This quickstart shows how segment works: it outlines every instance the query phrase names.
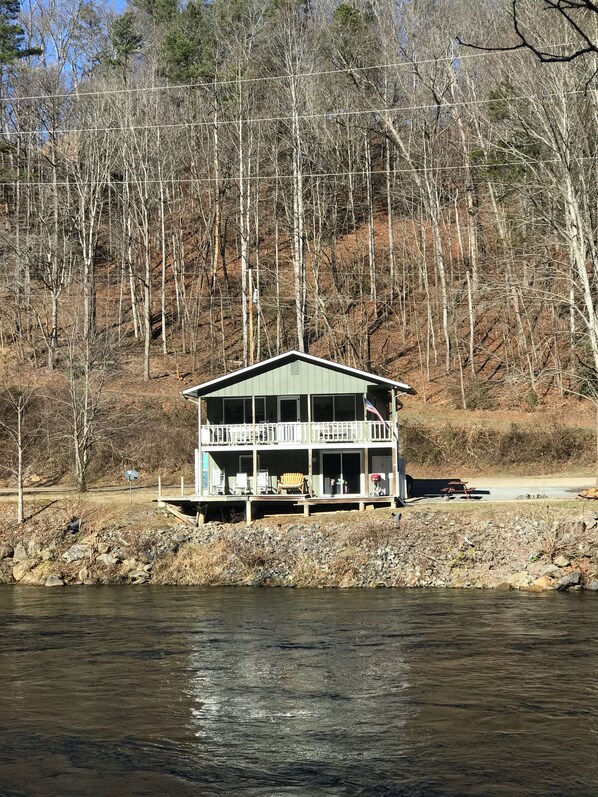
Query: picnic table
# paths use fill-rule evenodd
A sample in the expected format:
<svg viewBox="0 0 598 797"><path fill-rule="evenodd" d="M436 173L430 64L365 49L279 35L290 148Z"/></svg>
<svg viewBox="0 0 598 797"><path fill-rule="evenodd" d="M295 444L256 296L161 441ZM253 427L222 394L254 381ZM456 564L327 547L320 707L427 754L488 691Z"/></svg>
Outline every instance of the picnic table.
<svg viewBox="0 0 598 797"><path fill-rule="evenodd" d="M440 489L442 493L444 493L446 498L449 499L455 495L460 495L469 499L471 498L471 493L477 489L468 485L468 482L460 480L452 480L448 482L446 487Z"/></svg>

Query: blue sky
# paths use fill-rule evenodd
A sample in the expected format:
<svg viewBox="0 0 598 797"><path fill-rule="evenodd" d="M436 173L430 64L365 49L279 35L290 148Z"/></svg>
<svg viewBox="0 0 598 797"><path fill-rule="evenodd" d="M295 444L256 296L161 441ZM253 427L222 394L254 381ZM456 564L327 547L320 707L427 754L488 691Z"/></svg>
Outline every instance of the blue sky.
<svg viewBox="0 0 598 797"><path fill-rule="evenodd" d="M118 12L122 12L124 9L126 4L126 0L110 0L110 3Z"/></svg>

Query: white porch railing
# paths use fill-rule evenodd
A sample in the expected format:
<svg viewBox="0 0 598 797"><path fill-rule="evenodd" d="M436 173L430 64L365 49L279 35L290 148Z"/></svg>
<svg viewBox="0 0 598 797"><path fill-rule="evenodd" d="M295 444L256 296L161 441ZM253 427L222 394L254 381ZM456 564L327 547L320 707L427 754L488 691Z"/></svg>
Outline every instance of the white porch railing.
<svg viewBox="0 0 598 797"><path fill-rule="evenodd" d="M255 444L259 446L287 446L358 443L392 442L391 427L383 421L348 421L304 423L300 422L258 423L254 427L250 424L223 424L205 425L201 427L202 446L220 446L251 447Z"/></svg>

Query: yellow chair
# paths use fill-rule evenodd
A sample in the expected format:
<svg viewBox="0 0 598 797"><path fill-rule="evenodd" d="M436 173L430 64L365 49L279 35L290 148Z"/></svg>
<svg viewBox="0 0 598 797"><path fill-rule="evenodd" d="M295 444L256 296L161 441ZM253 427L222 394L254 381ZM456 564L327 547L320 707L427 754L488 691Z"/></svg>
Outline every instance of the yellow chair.
<svg viewBox="0 0 598 797"><path fill-rule="evenodd" d="M287 492L296 492L303 493L304 489L304 483L305 479L303 473L286 473L282 474L278 483L278 492L280 495L283 491Z"/></svg>

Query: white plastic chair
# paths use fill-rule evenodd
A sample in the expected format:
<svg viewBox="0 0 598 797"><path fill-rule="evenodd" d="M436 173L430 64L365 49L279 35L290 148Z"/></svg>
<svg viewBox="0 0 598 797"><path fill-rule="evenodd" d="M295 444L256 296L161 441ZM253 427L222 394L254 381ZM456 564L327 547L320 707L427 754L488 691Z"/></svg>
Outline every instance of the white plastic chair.
<svg viewBox="0 0 598 797"><path fill-rule="evenodd" d="M261 470L257 472L257 494L268 494L270 490L269 476L269 472L266 470Z"/></svg>
<svg viewBox="0 0 598 797"><path fill-rule="evenodd" d="M214 469L212 472L212 476L210 489L210 493L214 495L223 494L225 493L225 472L219 469Z"/></svg>
<svg viewBox="0 0 598 797"><path fill-rule="evenodd" d="M248 481L248 477L246 473L237 473L235 480L234 490L235 494L247 494L249 491Z"/></svg>

